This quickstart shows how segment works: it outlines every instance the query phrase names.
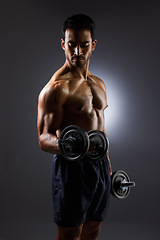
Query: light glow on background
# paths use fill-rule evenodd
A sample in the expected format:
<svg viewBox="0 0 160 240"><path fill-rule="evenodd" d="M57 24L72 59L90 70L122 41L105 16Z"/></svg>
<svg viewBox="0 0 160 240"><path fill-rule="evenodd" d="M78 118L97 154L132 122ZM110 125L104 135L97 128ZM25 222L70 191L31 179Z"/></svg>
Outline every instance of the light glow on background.
<svg viewBox="0 0 160 240"><path fill-rule="evenodd" d="M128 98L126 90L125 92L125 87L121 82L116 76L109 76L107 72L104 71L104 68L101 72L99 69L94 69L95 72L97 76L101 78L104 82L106 87L107 93L107 98L108 106L106 110L105 111L105 129L109 137L114 137L114 138L120 134L126 126L127 122L128 102Z"/></svg>

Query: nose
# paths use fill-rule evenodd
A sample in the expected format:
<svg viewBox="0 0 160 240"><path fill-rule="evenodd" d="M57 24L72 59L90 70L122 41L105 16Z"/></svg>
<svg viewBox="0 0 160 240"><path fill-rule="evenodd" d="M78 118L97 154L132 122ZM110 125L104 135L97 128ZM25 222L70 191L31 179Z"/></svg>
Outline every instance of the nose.
<svg viewBox="0 0 160 240"><path fill-rule="evenodd" d="M82 54L82 51L80 46L76 46L74 50L74 54L78 56Z"/></svg>

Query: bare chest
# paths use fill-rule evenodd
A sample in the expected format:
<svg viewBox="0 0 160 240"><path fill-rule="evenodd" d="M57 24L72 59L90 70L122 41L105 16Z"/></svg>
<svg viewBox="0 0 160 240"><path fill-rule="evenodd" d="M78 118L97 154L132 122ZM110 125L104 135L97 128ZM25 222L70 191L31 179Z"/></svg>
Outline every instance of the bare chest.
<svg viewBox="0 0 160 240"><path fill-rule="evenodd" d="M66 103L66 107L70 108L74 111L76 111L91 112L93 108L98 110L102 110L107 106L107 102L106 93L102 87L94 82L84 81L78 81L80 82L71 83L69 87L69 93L68 98Z"/></svg>

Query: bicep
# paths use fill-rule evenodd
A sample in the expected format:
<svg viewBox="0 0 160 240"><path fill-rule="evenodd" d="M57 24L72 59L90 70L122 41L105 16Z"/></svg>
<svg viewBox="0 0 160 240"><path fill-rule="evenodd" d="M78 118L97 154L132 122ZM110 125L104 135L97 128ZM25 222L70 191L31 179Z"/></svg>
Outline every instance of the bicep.
<svg viewBox="0 0 160 240"><path fill-rule="evenodd" d="M61 92L59 87L59 89L54 87L48 89L47 87L42 90L39 96L38 101L38 113L37 124L39 136L40 135L44 133L50 133L55 134L56 131L60 128L63 117L63 106L64 102L60 101L61 100L61 96L60 94ZM65 99L63 96L63 100L65 101Z"/></svg>
<svg viewBox="0 0 160 240"><path fill-rule="evenodd" d="M37 124L39 136L40 135L44 133L48 133L53 134L55 135L57 130L60 128L63 117L63 109L60 109L56 111L50 112L46 112L42 109L39 106L38 111L38 115Z"/></svg>

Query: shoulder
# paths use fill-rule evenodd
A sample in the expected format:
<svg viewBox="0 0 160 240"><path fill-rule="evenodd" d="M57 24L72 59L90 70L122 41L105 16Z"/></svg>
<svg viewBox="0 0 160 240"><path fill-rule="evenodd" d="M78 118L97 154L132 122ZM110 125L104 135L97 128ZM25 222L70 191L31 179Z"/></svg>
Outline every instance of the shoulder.
<svg viewBox="0 0 160 240"><path fill-rule="evenodd" d="M94 75L90 75L90 78L94 81L95 81L96 84L100 85L100 87L102 87L104 91L106 91L106 87L104 81L100 78Z"/></svg>
<svg viewBox="0 0 160 240"><path fill-rule="evenodd" d="M67 81L54 76L53 74L53 76L51 79L45 86L41 91L38 98L38 102L40 107L47 108L58 108L62 106L66 100L66 99L68 95L68 83Z"/></svg>

